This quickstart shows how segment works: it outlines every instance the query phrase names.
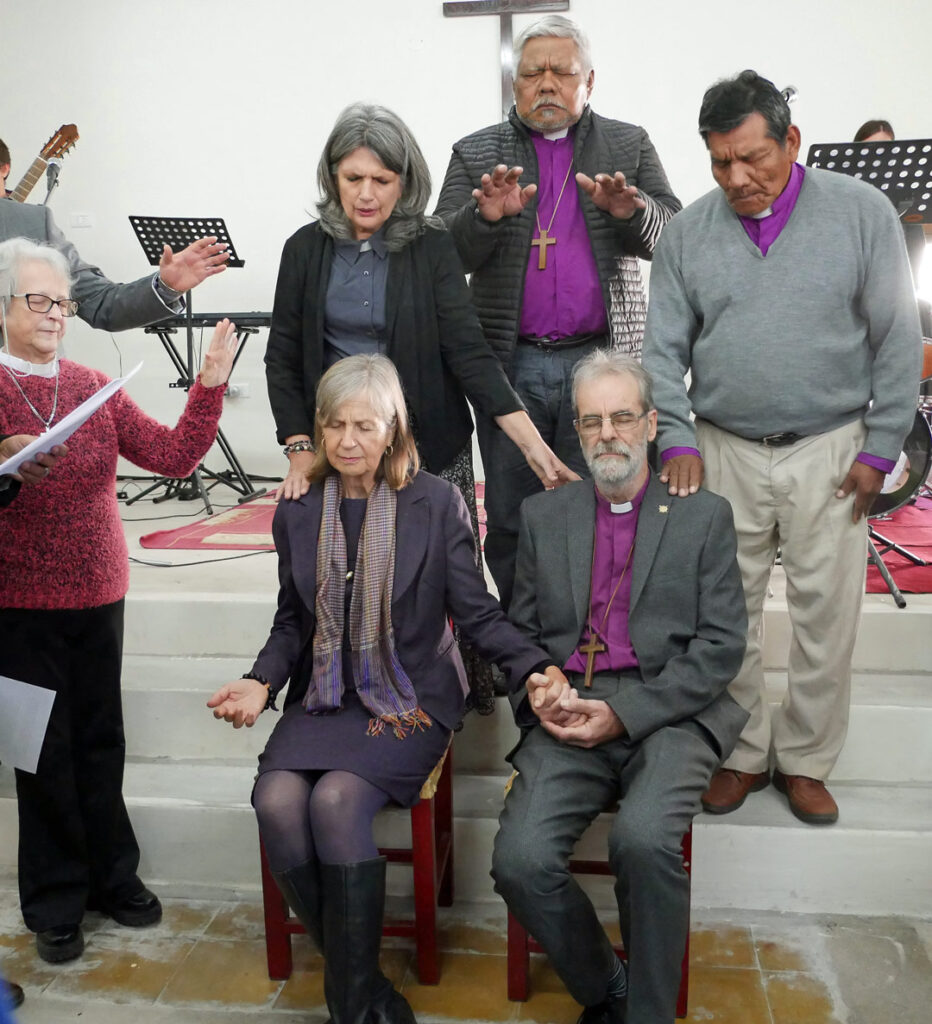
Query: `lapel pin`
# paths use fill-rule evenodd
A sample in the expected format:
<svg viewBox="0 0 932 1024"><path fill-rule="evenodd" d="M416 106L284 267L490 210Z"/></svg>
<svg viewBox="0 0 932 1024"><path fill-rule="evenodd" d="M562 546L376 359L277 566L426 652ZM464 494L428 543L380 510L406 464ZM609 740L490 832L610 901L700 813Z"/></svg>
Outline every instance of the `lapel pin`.
<svg viewBox="0 0 932 1024"><path fill-rule="evenodd" d="M668 513L669 509L669 505L658 505L658 513L664 514Z"/></svg>

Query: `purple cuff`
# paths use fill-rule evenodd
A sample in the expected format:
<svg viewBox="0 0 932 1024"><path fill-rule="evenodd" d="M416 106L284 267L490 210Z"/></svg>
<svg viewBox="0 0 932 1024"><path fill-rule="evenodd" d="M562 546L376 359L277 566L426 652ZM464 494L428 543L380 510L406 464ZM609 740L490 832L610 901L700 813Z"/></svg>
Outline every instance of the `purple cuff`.
<svg viewBox="0 0 932 1024"><path fill-rule="evenodd" d="M701 458L701 454L698 449L690 447L675 446L664 450L661 454L661 461L664 462L674 457L682 455L692 455Z"/></svg>
<svg viewBox="0 0 932 1024"><path fill-rule="evenodd" d="M855 460L864 464L881 471L886 474L892 472L896 465L896 461L872 455L862 451Z"/></svg>

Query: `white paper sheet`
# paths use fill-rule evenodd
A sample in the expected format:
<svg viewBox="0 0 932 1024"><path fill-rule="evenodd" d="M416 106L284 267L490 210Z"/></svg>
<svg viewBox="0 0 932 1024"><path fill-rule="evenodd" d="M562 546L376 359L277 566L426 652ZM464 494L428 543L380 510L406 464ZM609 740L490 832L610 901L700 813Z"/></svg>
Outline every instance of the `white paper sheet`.
<svg viewBox="0 0 932 1024"><path fill-rule="evenodd" d="M35 773L56 693L52 690L0 676L0 759L3 763L31 773Z"/></svg>
<svg viewBox="0 0 932 1024"><path fill-rule="evenodd" d="M14 474L24 462L28 461L36 454L49 452L56 444L64 443L98 409L130 379L142 368L141 362L123 377L112 380L20 451L0 465L0 475Z"/></svg>

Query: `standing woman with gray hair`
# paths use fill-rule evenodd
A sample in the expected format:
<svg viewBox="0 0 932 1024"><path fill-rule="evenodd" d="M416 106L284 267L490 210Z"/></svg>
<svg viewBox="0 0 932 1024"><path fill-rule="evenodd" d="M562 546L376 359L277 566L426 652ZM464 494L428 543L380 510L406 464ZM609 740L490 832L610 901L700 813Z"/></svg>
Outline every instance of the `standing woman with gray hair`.
<svg viewBox="0 0 932 1024"><path fill-rule="evenodd" d="M577 477L554 456L537 431L484 338L452 239L438 220L424 216L432 187L428 167L411 132L397 115L381 106L354 104L341 113L328 139L318 167L318 220L301 228L284 244L266 356L269 396L279 439L289 460L289 470L279 496L294 500L307 492L314 455L312 440L316 387L325 370L344 357L356 354L387 354L399 372L421 461L429 471L458 485L469 508L479 549L471 449L472 419L467 402L494 421L516 443L547 488ZM492 696L489 682L480 687L479 700Z"/></svg>

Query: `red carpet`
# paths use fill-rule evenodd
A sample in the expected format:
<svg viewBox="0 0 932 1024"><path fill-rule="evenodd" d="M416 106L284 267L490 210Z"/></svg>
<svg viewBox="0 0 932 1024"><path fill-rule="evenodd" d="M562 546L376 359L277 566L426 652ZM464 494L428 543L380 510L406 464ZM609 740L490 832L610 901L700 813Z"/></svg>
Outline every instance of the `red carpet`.
<svg viewBox="0 0 932 1024"><path fill-rule="evenodd" d="M907 505L897 510L888 519L870 520L876 532L910 550L923 560L932 562L932 499L920 497L914 505ZM916 566L902 556L892 552L881 556L898 587L905 593L932 593L932 566ZM871 593L886 593L887 589L878 571L873 565L868 565L866 592ZM882 552L881 544L875 540L876 547Z"/></svg>
<svg viewBox="0 0 932 1024"><path fill-rule="evenodd" d="M274 549L272 537L272 521L276 505L274 499L264 497L242 506L174 529L157 531L139 538L143 547L153 549L243 550L263 550ZM481 539L485 538L484 483L477 483L476 490Z"/></svg>
<svg viewBox="0 0 932 1024"><path fill-rule="evenodd" d="M218 550L262 550L273 549L271 526L276 504L272 498L262 498L250 503L172 530L157 531L141 538L140 543L144 548ZM932 562L932 499L920 498L915 505L908 505L894 512L889 519L871 520L872 524L879 533L913 551L924 560ZM932 566L918 567L895 553L884 555L884 560L899 587L906 593L932 593ZM870 593L885 593L886 588L876 568L868 565L866 590ZM485 537L484 483L477 483L476 488L481 538Z"/></svg>
<svg viewBox="0 0 932 1024"><path fill-rule="evenodd" d="M174 529L157 531L140 538L141 547L157 549L240 550L273 550L272 521L276 505L273 498L262 497L246 504Z"/></svg>

